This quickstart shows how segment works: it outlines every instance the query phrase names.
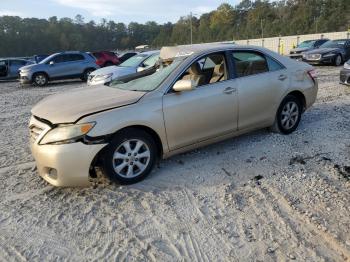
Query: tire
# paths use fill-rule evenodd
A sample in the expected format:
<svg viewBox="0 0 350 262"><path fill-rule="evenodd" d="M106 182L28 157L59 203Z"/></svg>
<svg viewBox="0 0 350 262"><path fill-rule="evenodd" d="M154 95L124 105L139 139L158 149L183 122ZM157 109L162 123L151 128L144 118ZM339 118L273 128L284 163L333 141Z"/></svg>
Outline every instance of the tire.
<svg viewBox="0 0 350 262"><path fill-rule="evenodd" d="M334 61L334 65L336 66L340 66L342 63L342 59L341 55L338 54L335 58Z"/></svg>
<svg viewBox="0 0 350 262"><path fill-rule="evenodd" d="M152 170L156 162L157 154L157 147L151 135L144 131L132 128L126 129L118 133L112 140L110 144L105 151L103 155L102 168L107 176L113 181L118 182L121 184L132 184L143 180Z"/></svg>
<svg viewBox="0 0 350 262"><path fill-rule="evenodd" d="M48 81L48 76L44 73L38 73L33 76L33 81L32 81L35 86L39 86L42 87L46 85L47 85Z"/></svg>
<svg viewBox="0 0 350 262"><path fill-rule="evenodd" d="M299 99L292 95L289 95L284 98L279 107L277 111L274 125L271 128L272 131L287 135L295 131L300 123L302 111L303 110L302 103Z"/></svg>
<svg viewBox="0 0 350 262"><path fill-rule="evenodd" d="M90 69L86 69L83 74L81 78L82 81L87 82L89 75L94 71L96 70L92 68L88 68Z"/></svg>

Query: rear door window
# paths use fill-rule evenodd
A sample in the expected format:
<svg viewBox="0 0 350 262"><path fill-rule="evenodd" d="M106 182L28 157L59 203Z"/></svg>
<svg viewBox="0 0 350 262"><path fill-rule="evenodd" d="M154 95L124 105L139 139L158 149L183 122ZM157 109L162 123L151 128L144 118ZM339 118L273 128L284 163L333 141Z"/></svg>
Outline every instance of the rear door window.
<svg viewBox="0 0 350 262"><path fill-rule="evenodd" d="M254 75L267 72L269 71L268 61L266 60L265 56L257 52L251 51L236 51L232 53L236 71L236 76L239 77Z"/></svg>
<svg viewBox="0 0 350 262"><path fill-rule="evenodd" d="M22 66L26 65L26 61L22 60L10 60L10 65L13 66Z"/></svg>
<svg viewBox="0 0 350 262"><path fill-rule="evenodd" d="M70 54L70 60L73 61L81 61L85 59L83 55L79 54Z"/></svg>

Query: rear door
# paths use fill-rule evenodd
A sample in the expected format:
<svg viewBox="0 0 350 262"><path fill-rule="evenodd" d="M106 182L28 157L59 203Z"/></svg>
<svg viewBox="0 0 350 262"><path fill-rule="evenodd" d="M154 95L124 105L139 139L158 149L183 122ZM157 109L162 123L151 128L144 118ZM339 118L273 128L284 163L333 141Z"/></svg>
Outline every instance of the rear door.
<svg viewBox="0 0 350 262"><path fill-rule="evenodd" d="M72 54L70 55L71 65L71 71L72 75L82 75L85 70L87 66L88 62L82 54Z"/></svg>
<svg viewBox="0 0 350 262"><path fill-rule="evenodd" d="M237 86L237 81L231 78L229 63L225 53L214 53L215 56L221 55L221 62L217 60L218 65L223 61L225 69L224 77L215 82L210 83L210 79L205 79L205 75L203 71L198 72L197 74L190 77L204 79L206 80L200 84L192 91L176 92L171 90L163 96L163 110L169 148L173 150L223 135L236 131L237 127L238 103L236 90ZM190 71L190 67L176 81L189 77ZM193 63L199 63L204 57Z"/></svg>
<svg viewBox="0 0 350 262"><path fill-rule="evenodd" d="M272 124L282 95L288 86L289 81L286 68L277 61L270 57L258 51L244 50L240 51L233 51L231 54L234 61L235 73L238 84L239 107L238 126L239 130L254 128Z"/></svg>

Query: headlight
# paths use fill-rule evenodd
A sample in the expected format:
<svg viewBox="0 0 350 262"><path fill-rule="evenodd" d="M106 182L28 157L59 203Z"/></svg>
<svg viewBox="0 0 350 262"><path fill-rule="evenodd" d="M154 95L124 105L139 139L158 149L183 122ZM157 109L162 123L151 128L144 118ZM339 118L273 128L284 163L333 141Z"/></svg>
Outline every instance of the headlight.
<svg viewBox="0 0 350 262"><path fill-rule="evenodd" d="M113 74L114 73L109 73L111 74L101 75L95 75L97 76L93 77L93 81L100 81L111 80L111 78Z"/></svg>
<svg viewBox="0 0 350 262"><path fill-rule="evenodd" d="M66 125L62 125L50 130L49 132L45 134L45 135L40 142L41 145L48 144L64 144L73 143L84 136L85 135L96 125L93 121L92 123L78 124Z"/></svg>
<svg viewBox="0 0 350 262"><path fill-rule="evenodd" d="M334 53L326 53L328 54L324 54L323 57L331 57L337 55Z"/></svg>
<svg viewBox="0 0 350 262"><path fill-rule="evenodd" d="M344 63L344 68L346 69L350 69L350 64L348 63Z"/></svg>

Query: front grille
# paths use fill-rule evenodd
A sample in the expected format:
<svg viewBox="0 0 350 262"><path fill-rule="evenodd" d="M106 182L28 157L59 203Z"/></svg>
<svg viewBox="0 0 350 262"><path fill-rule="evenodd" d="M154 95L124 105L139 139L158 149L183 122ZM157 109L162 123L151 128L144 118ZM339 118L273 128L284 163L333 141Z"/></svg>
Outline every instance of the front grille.
<svg viewBox="0 0 350 262"><path fill-rule="evenodd" d="M30 128L30 138L32 143L34 143L38 138L44 130L44 129L39 127L35 125L31 125Z"/></svg>
<svg viewBox="0 0 350 262"><path fill-rule="evenodd" d="M321 54L307 54L306 56L307 60L320 60L321 58Z"/></svg>

